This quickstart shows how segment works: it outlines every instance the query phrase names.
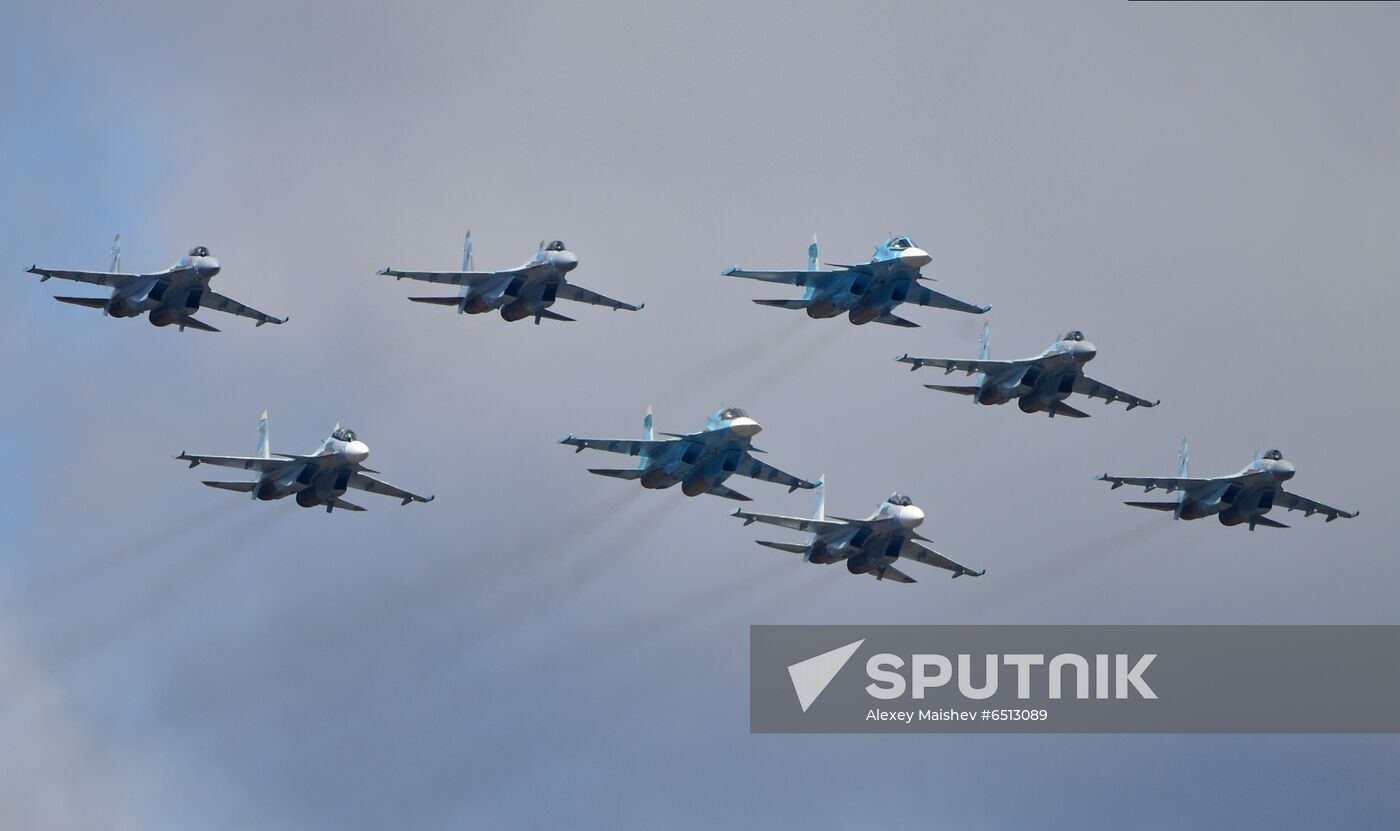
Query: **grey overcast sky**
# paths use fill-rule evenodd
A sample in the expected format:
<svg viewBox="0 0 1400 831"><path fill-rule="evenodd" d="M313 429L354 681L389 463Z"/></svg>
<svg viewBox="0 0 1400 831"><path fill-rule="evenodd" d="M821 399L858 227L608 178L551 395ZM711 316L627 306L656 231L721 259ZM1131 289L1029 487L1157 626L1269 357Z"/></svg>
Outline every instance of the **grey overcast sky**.
<svg viewBox="0 0 1400 831"><path fill-rule="evenodd" d="M8 395L0 422L0 827L19 828L725 827L1394 828L1400 743L1395 737L784 737L747 734L747 626L754 623L1396 623L1396 307L1400 297L1400 9L1390 4L872 3L54 3L0 3L0 378ZM756 547L723 500L643 490L585 473L605 460L554 445L563 433L633 437L649 404L661 430L691 431L723 403L743 405L767 427L759 442L781 468L828 479L831 511L862 514L897 488L924 506L938 548L988 575L954 583L925 568L914 587L857 579ZM890 359L901 353L974 355L980 319L916 309L917 330L817 321L748 302L787 291L720 277L725 266L800 267L814 231L828 261L859 261L890 231L930 249L940 290L993 305L993 356L1032 355L1070 327L1097 341L1096 377L1164 402L1153 411L1091 405L1092 420L1045 419L930 392ZM387 479L439 499L408 507L366 496L369 513L328 515L205 489L172 453L250 453L267 407L274 450L305 452L339 420L361 432ZM373 276L378 267L454 268L468 226L483 269L519 264L542 238L563 238L580 257L579 283L648 306L637 315L579 307L577 324L532 326L405 303L410 287ZM224 262L217 289L292 321L279 328L218 319L223 334L178 333L55 303L24 266L102 268L118 231L127 268L155 270L202 243ZM1178 522L1123 507L1093 474L1173 472L1180 437L1191 437L1195 473L1228 473L1275 445L1298 464L1297 492L1363 512L1350 523L1292 517L1286 533ZM805 512L812 496L748 482L757 510Z"/></svg>

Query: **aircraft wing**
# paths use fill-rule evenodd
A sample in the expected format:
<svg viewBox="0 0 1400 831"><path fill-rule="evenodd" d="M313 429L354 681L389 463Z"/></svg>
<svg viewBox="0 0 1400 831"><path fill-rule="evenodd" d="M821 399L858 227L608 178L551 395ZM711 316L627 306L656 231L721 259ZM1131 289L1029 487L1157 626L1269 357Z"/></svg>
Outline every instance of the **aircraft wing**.
<svg viewBox="0 0 1400 831"><path fill-rule="evenodd" d="M983 314L991 310L991 305L982 306L971 304L930 289L922 285L915 284L911 289L905 301L922 306L944 308L974 314Z"/></svg>
<svg viewBox="0 0 1400 831"><path fill-rule="evenodd" d="M759 522L800 531L815 532L820 532L847 526L849 523L839 520L831 520L756 513L736 509L730 515L743 519L745 526L754 522Z"/></svg>
<svg viewBox="0 0 1400 831"><path fill-rule="evenodd" d="M900 558L912 560L931 566L945 569L951 571L954 578L965 575L970 576L980 576L985 573L985 569L981 571L975 571L955 562L935 551L912 540L907 540L900 551Z"/></svg>
<svg viewBox="0 0 1400 831"><path fill-rule="evenodd" d="M978 360L930 358L913 357L906 354L894 359L898 362L911 364L911 371L927 366L942 368L948 372L963 371L970 375L979 372L995 375L1005 371L1015 369L1034 362L1023 360L1013 361L984 359Z"/></svg>
<svg viewBox="0 0 1400 831"><path fill-rule="evenodd" d="M1157 400L1150 401L1119 390L1113 387L1083 375L1076 380L1072 391L1093 398L1102 398L1107 404L1116 401L1123 401L1127 403L1127 409L1130 410L1138 406L1149 407L1154 407L1161 402Z"/></svg>
<svg viewBox="0 0 1400 831"><path fill-rule="evenodd" d="M403 506L415 501L425 503L434 500L434 496L421 496L402 489L361 472L355 472L349 479L347 483L348 487L401 499Z"/></svg>
<svg viewBox="0 0 1400 831"><path fill-rule="evenodd" d="M504 279L525 273L529 269L524 267L500 272L447 272L425 271L405 271L388 268L381 269L378 274L402 279L407 278L432 283L442 283L473 287L480 287Z"/></svg>
<svg viewBox="0 0 1400 831"><path fill-rule="evenodd" d="M233 300L226 296L206 289L200 296L200 306L211 309L257 320L256 326L260 326L266 323L281 324L286 322L289 318L277 318Z"/></svg>
<svg viewBox="0 0 1400 831"><path fill-rule="evenodd" d="M789 474L756 459L747 452L735 471L740 475L771 482L787 485L790 492L799 488L808 489L816 488L817 484L802 479Z"/></svg>
<svg viewBox="0 0 1400 831"><path fill-rule="evenodd" d="M558 298L595 305L603 305L614 310L620 310L637 311L643 308L644 304L634 305L613 299L567 282L559 286L556 296Z"/></svg>
<svg viewBox="0 0 1400 831"><path fill-rule="evenodd" d="M1124 485L1143 487L1147 493L1157 489L1171 491L1189 491L1198 487L1223 483L1234 477L1223 477L1218 479L1171 477L1125 477L1102 474L1096 479L1112 482L1111 489L1115 489Z"/></svg>
<svg viewBox="0 0 1400 831"><path fill-rule="evenodd" d="M1327 514L1327 523L1338 518L1355 518L1360 512L1350 512L1335 508L1295 494L1280 490L1274 497L1274 507L1286 507L1289 511L1302 510L1308 516L1317 513Z"/></svg>
<svg viewBox="0 0 1400 831"><path fill-rule="evenodd" d="M723 272L724 275L777 283L783 283L800 287L810 286L822 287L828 284L841 274L841 272L796 270L784 271L753 271L740 269L736 265Z"/></svg>
<svg viewBox="0 0 1400 831"><path fill-rule="evenodd" d="M560 443L576 447L576 452L580 452L584 449L592 449L634 456L650 453L673 442L669 440L612 440L577 438L571 434L561 439Z"/></svg>
<svg viewBox="0 0 1400 831"><path fill-rule="evenodd" d="M190 462L190 468L203 464L264 472L275 469L300 460L294 458L279 457L267 458L259 456L224 456L189 454L183 452L174 458Z"/></svg>
<svg viewBox="0 0 1400 831"><path fill-rule="evenodd" d="M41 282L53 278L57 278L116 288L123 288L140 281L150 279L147 275L111 272L97 272L47 269L31 266L26 272L41 275Z"/></svg>

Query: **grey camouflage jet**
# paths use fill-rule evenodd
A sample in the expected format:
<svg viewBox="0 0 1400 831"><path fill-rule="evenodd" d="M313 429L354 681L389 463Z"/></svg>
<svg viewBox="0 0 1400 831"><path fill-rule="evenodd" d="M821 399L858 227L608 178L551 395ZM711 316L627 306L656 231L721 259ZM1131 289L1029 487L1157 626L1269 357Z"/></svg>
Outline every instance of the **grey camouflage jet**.
<svg viewBox="0 0 1400 831"><path fill-rule="evenodd" d="M254 499L268 501L294 496L298 505L308 508L324 504L328 514L335 508L357 512L367 510L342 498L348 489L356 489L400 499L403 506L413 502L431 502L434 497L414 494L368 475L377 472L363 465L369 454L369 448L354 432L337 424L319 448L306 455L291 455L270 452L267 411L260 418L257 456L221 456L181 453L175 458L189 462L190 469L202 464L256 471L258 478L251 481L204 481L205 486L248 494Z"/></svg>
<svg viewBox="0 0 1400 831"><path fill-rule="evenodd" d="M457 297L409 297L409 301L455 307L459 314L480 314L498 310L505 321L514 321L529 317L538 325L542 318L560 321L575 320L550 310L557 298L607 307L613 310L640 311L645 304L631 305L569 283L565 276L577 267L578 259L561 241L542 242L536 254L522 266L502 271L474 272L471 233L467 231L463 249L463 270L456 272L409 271L386 268L377 273L401 279L407 278L432 283L454 284L460 287Z"/></svg>
<svg viewBox="0 0 1400 831"><path fill-rule="evenodd" d="M931 262L930 254L916 246L908 237L898 236L884 241L867 263L848 265L830 264L833 270L821 270L816 237L808 248L808 267L806 271L751 271L734 266L725 271L724 275L792 285L806 289L803 298L790 300L756 299L757 304L794 310L803 309L812 318L829 318L846 314L850 322L858 325L873 322L915 328L919 325L892 314L893 309L903 303L981 314L990 310L991 306L980 306L960 301L919 284L922 268Z"/></svg>
<svg viewBox="0 0 1400 831"><path fill-rule="evenodd" d="M60 302L102 310L105 316L120 318L135 317L147 312L150 324L160 327L176 325L181 332L188 328L217 333L217 328L192 317L201 308L229 313L255 320L257 325L285 323L289 318L276 318L211 290L208 283L220 270L219 261L203 246L192 247L186 256L164 270L148 273L128 273L120 271L120 235L113 241L111 270L104 272L49 269L32 265L27 271L41 276L41 282L56 278L108 287L113 290L108 298L54 296Z"/></svg>
<svg viewBox="0 0 1400 831"><path fill-rule="evenodd" d="M1295 467L1276 448L1257 456L1251 463L1233 475L1208 478L1189 478L1189 450L1184 438L1179 455L1179 471L1176 477L1128 477L1103 474L1096 479L1112 483L1112 490L1125 485L1142 486L1147 493L1160 488L1178 494L1173 501L1125 501L1125 505L1172 513L1176 519L1198 519L1215 515L1223 525L1232 526L1246 523L1252 532L1257 525L1279 528L1290 527L1265 516L1273 507L1283 507L1289 511L1302 510L1306 517L1321 512L1329 523L1338 518L1355 518L1359 512L1347 512L1286 491L1281 486L1295 475Z"/></svg>
<svg viewBox="0 0 1400 831"><path fill-rule="evenodd" d="M818 485L787 473L754 458L752 454L764 452L753 447L750 440L763 428L739 407L727 407L711 415L703 431L689 434L661 433L666 439L656 439L650 408L644 419L644 434L642 440L614 440L577 438L571 434L561 439L560 443L576 447L576 453L588 448L640 457L638 467L629 469L589 469L593 474L629 480L639 480L645 489L664 489L680 483L684 495L693 496L705 493L742 501L751 501L748 497L722 484L735 474L789 486L789 492L799 488L810 489Z"/></svg>
<svg viewBox="0 0 1400 831"><path fill-rule="evenodd" d="M914 530L924 522L925 515L908 497L897 493L893 494L869 517L862 520L825 515L824 480L812 518L753 513L737 509L731 514L744 520L745 525L760 522L808 533L808 542L799 544L757 540L758 544L781 551L801 554L806 562L824 564L844 561L850 574L869 574L878 580L887 579L911 584L917 581L894 566L895 561L901 558L952 571L953 579L963 575L980 576L986 571L974 571L919 543L929 541Z"/></svg>
<svg viewBox="0 0 1400 831"><path fill-rule="evenodd" d="M976 377L970 386L926 384L927 388L969 396L977 404L997 405L1016 400L1021 410L1026 413L1046 412L1051 418L1058 414L1081 419L1089 414L1063 403L1072 393L1103 399L1106 404L1116 401L1126 402L1128 411L1138 406L1155 407L1160 401L1142 399L1084 375L1084 365L1096 356L1096 348L1078 329L1069 332L1036 357L1009 361L988 359L990 327L984 324L979 360L910 357L907 353L894 360L911 364L911 371L927 366L944 368L946 374L960 370Z"/></svg>

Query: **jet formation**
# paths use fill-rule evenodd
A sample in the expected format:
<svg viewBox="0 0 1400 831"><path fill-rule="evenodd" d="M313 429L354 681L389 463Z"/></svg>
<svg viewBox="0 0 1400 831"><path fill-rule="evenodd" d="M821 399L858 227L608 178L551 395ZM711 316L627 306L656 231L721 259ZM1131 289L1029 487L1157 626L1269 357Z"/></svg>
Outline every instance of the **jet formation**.
<svg viewBox="0 0 1400 831"><path fill-rule="evenodd" d="M550 307L559 299L604 306L614 310L640 311L645 304L634 305L607 297L569 282L566 275L577 267L578 259L561 241L541 242L538 250L525 264L508 270L479 272L474 270L471 234L468 230L464 243L462 272L407 271L386 267L377 273L401 280L405 278L432 283L456 284L459 288L458 296L409 297L412 302L454 307L459 314L481 314L498 310L505 321L515 321L532 317L537 325L543 319L571 322L575 319L552 311Z"/></svg>
<svg viewBox="0 0 1400 831"><path fill-rule="evenodd" d="M911 372L926 366L943 368L947 374L960 370L975 376L973 384L966 386L926 384L926 388L968 396L977 404L998 405L1016 400L1020 409L1025 413L1044 412L1053 417L1058 414L1076 418L1088 417L1087 413L1066 404L1064 400L1072 394L1103 399L1106 405L1115 401L1125 401L1128 411L1140 406L1151 408L1158 405L1159 400L1150 401L1117 389L1084 374L1084 366L1097 355L1096 347L1078 330L1070 331L1036 357L1017 360L989 360L990 326L985 324L982 332L980 356L977 360L911 357L907 353L894 360L911 364Z"/></svg>
<svg viewBox="0 0 1400 831"><path fill-rule="evenodd" d="M592 474L628 480L639 480L645 489L666 489L679 483L686 496L709 494L742 501L751 501L749 497L723 485L734 474L788 486L789 490L817 488L817 484L789 474L755 458L752 454L764 452L752 446L752 438L762 430L760 424L739 407L726 407L711 415L702 431L686 434L660 433L667 438L657 439L653 426L653 415L649 408L644 420L643 438L639 440L578 438L571 434L560 439L560 443L575 447L577 452L593 449L639 457L638 466L628 469L589 469Z"/></svg>
<svg viewBox="0 0 1400 831"><path fill-rule="evenodd" d="M354 431L337 424L317 449L306 455L277 454L270 450L267 411L260 418L257 456L224 456L181 453L174 458L189 462L190 469L203 464L254 471L259 475L252 481L204 481L205 486L248 494L256 500L275 501L292 495L299 506L309 508L324 505L328 514L336 508L357 512L367 510L342 498L348 489L356 489L400 499L403 506L413 502L431 502L434 497L417 495L371 476L375 471L363 465L369 454L369 448Z"/></svg>
<svg viewBox="0 0 1400 831"><path fill-rule="evenodd" d="M922 544L930 541L915 530L923 523L926 514L906 496L898 493L891 494L866 520L826 516L824 479L814 512L811 518L747 512L737 508L731 515L744 520L744 525L760 522L807 533L807 541L799 544L761 540L755 541L760 545L781 551L802 554L804 561L816 564L827 564L844 561L850 574L868 574L879 580L889 579L900 583L915 583L915 579L893 565L900 558L951 571L953 579L962 576L981 576L986 572L969 569Z"/></svg>
<svg viewBox="0 0 1400 831"><path fill-rule="evenodd" d="M129 318L147 314L150 323L158 327L174 325L182 332L187 328L218 333L216 328L192 316L201 309L210 309L253 319L257 325L286 323L288 319L272 316L213 291L209 286L211 279L220 272L221 265L205 246L196 246L167 269L146 273L120 272L120 235L113 242L111 269L104 272L41 268L34 264L26 271L40 275L40 282L56 278L108 287L112 290L108 297L55 296L56 300L69 304L102 310L106 317Z"/></svg>
<svg viewBox="0 0 1400 831"><path fill-rule="evenodd" d="M933 260L928 253L915 245L909 237L897 236L882 242L868 262L850 265L831 264L829 271L821 269L816 238L808 248L808 270L754 271L732 266L723 275L791 285L806 289L802 299L757 299L752 302L767 306L804 311L812 318L829 318L846 314L851 323L859 325L874 322L904 327L916 327L920 325L892 314L895 308L905 303L977 314L987 313L992 306L979 306L955 299L919 284L925 278L920 271Z"/></svg>
<svg viewBox="0 0 1400 831"><path fill-rule="evenodd" d="M1266 516L1273 507L1282 507L1290 511L1302 510L1307 517L1317 513L1325 515L1327 523L1339 518L1355 518L1359 512L1349 512L1285 491L1282 484L1294 478L1296 467L1276 448L1255 456L1253 461L1235 474L1208 478L1190 478L1189 473L1189 449L1184 438L1179 455L1178 475L1174 477L1136 477L1101 474L1098 479L1112 483L1111 490L1127 485L1143 487L1145 492L1161 489L1178 494L1173 501L1125 501L1125 505L1172 513L1175 519L1191 520L1217 516L1221 524L1231 526L1247 523L1251 532L1259 525L1278 528L1290 527Z"/></svg>

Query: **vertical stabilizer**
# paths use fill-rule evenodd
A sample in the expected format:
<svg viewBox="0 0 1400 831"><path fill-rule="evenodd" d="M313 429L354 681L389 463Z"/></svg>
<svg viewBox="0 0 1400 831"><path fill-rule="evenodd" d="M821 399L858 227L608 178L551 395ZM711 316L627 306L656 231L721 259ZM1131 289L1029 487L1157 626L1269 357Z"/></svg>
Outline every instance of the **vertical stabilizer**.
<svg viewBox="0 0 1400 831"><path fill-rule="evenodd" d="M807 269L810 273L820 270L820 261L817 237L815 233L808 248L808 264Z"/></svg>
<svg viewBox="0 0 1400 831"><path fill-rule="evenodd" d="M817 481L817 499L814 507L813 518L817 520L826 520L825 507L826 495L824 477L823 473Z"/></svg>
<svg viewBox="0 0 1400 831"><path fill-rule="evenodd" d="M268 413L265 409L261 415L259 425L259 436L257 450L257 455L262 458L266 459L271 458L268 417Z"/></svg>
<svg viewBox="0 0 1400 831"><path fill-rule="evenodd" d="M990 355L989 345L990 341L990 323L985 321L980 338L980 344L979 359L984 360L989 359Z"/></svg>
<svg viewBox="0 0 1400 831"><path fill-rule="evenodd" d="M111 265L109 271L116 272L120 272L121 246L120 234L118 233L114 238L111 251L112 256Z"/></svg>
<svg viewBox="0 0 1400 831"><path fill-rule="evenodd" d="M1179 451L1179 457L1178 478L1186 478L1189 474L1189 449L1187 439L1183 437ZM1175 518L1180 520L1186 497L1186 491L1184 488L1177 493L1176 501Z"/></svg>
<svg viewBox="0 0 1400 831"><path fill-rule="evenodd" d="M465 235L463 250L462 270L465 272L470 272L474 270L473 263L473 245L470 228ZM465 298L469 291L469 286L464 284L459 289L459 297ZM465 303L459 303L458 308L458 314L464 313Z"/></svg>
<svg viewBox="0 0 1400 831"><path fill-rule="evenodd" d="M651 405L649 405L643 420L643 441L653 441L655 436L654 425L653 410ZM648 463L648 454L644 451L639 454L638 468L641 469L646 467Z"/></svg>

